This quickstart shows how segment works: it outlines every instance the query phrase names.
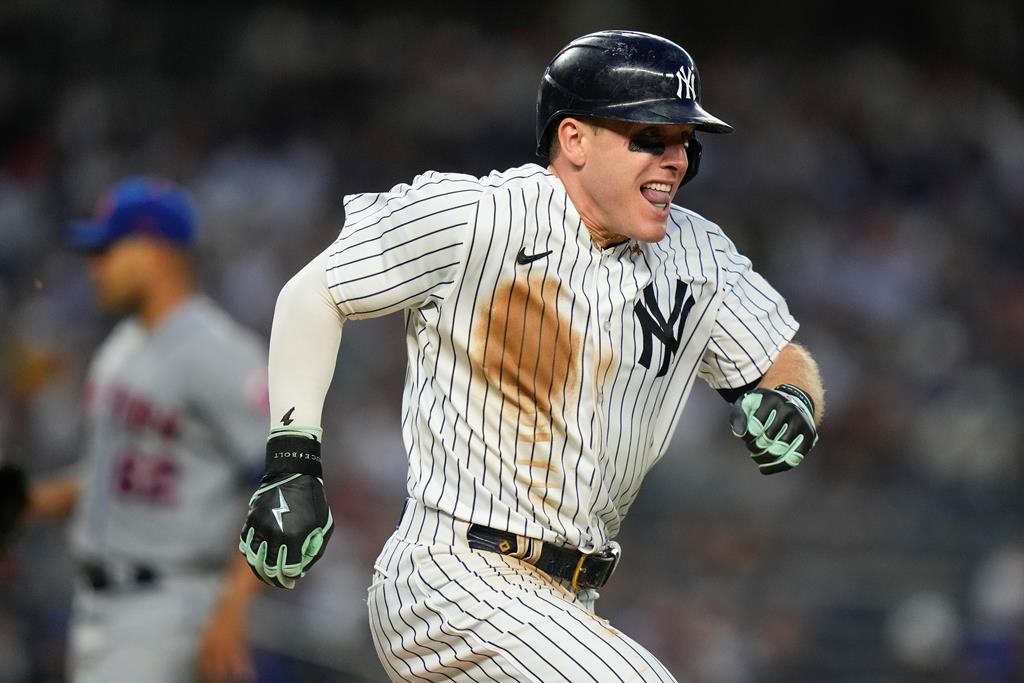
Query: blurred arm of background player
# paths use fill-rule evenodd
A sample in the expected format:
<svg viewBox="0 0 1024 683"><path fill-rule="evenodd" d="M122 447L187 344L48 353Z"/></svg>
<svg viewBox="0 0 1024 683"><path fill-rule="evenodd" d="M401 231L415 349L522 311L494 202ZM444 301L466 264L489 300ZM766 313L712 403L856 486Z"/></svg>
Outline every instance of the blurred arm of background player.
<svg viewBox="0 0 1024 683"><path fill-rule="evenodd" d="M59 475L52 478L34 483L30 486L24 520L27 524L46 521L63 521L70 515L76 503L80 489L80 481L78 476L72 475Z"/></svg>
<svg viewBox="0 0 1024 683"><path fill-rule="evenodd" d="M255 680L255 670L246 643L246 617L248 606L264 585L253 575L244 557L234 556L226 573L221 597L204 629L200 642L198 654L199 670L203 681Z"/></svg>
<svg viewBox="0 0 1024 683"><path fill-rule="evenodd" d="M256 674L246 644L246 617L249 604L261 589L263 584L252 574L243 556L235 556L226 573L221 597L204 629L197 655L199 669L203 680L210 681L237 680L252 680ZM57 475L52 478L35 483L30 488L23 523L58 522L68 518L76 504L81 484L77 475Z"/></svg>

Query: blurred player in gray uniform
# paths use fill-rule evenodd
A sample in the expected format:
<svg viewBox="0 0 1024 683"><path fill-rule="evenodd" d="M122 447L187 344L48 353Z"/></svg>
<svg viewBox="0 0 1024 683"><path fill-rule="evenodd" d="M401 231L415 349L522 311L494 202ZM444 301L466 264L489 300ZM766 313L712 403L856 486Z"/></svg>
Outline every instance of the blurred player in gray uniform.
<svg viewBox="0 0 1024 683"><path fill-rule="evenodd" d="M232 321L213 301L195 291L190 251L196 239L197 220L187 193L169 181L153 178L126 178L100 201L97 219L72 225L69 245L88 254L89 270L100 303L108 311L129 314L112 331L91 362L83 402L87 429L81 465L74 476L38 483L31 489L28 518L56 518L73 511L71 531L72 554L77 570L70 637L71 678L80 682L135 681L177 683L194 680L245 680L253 675L243 633L246 606L259 585L244 563L225 552L226 540L237 534L238 512L260 469L266 430L266 352L264 342Z"/></svg>
<svg viewBox="0 0 1024 683"><path fill-rule="evenodd" d="M408 358L402 424L409 460L408 499L397 529L378 558L368 596L369 620L379 657L392 681L594 682L675 680L655 656L595 614L597 591L609 580L620 556L614 539L648 472L665 452L697 376L733 403L730 426L765 475L794 468L815 444L824 394L812 356L791 341L798 327L784 301L714 222L672 203L678 188L696 175L701 149L695 133L727 133L732 128L702 108L700 79L691 57L679 46L655 35L613 30L581 37L558 53L543 75L537 105L537 151L549 164L530 164L481 177L429 172L389 191L346 197L346 220L336 241L287 283L277 302L270 345L271 435L264 478L253 496L239 546L257 574L269 583L289 588L321 555L334 523L323 496L320 460L321 414L345 320L405 311Z"/></svg>

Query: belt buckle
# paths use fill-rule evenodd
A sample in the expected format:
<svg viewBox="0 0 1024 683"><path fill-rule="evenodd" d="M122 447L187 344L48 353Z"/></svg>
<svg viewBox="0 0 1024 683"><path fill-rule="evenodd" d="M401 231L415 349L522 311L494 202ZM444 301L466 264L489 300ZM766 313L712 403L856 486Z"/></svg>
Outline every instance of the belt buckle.
<svg viewBox="0 0 1024 683"><path fill-rule="evenodd" d="M612 576L620 558L621 548L617 542L611 540L599 553L581 554L574 569L571 579L571 587L574 592L584 589L603 587ZM590 563L586 573L593 576L587 576L583 582L579 581L584 571L584 565Z"/></svg>

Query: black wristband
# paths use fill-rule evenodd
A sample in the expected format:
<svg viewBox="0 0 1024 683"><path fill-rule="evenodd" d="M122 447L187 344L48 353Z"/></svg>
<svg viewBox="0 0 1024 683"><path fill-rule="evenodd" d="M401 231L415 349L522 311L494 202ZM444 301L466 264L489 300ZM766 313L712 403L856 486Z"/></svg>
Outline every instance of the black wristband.
<svg viewBox="0 0 1024 683"><path fill-rule="evenodd" d="M814 403L810 396L803 390L793 385L787 384L782 384L775 387L775 390L787 394L796 398L802 402L808 409L813 420L815 409Z"/></svg>
<svg viewBox="0 0 1024 683"><path fill-rule="evenodd" d="M758 379L740 387L733 388L719 389L716 390L719 395L727 402L731 404L734 403L745 394L757 387L761 380L760 376Z"/></svg>
<svg viewBox="0 0 1024 683"><path fill-rule="evenodd" d="M281 474L309 474L322 479L321 448L320 442L314 439L300 436L280 436L270 438L267 443L266 468L266 474L274 475Z"/></svg>

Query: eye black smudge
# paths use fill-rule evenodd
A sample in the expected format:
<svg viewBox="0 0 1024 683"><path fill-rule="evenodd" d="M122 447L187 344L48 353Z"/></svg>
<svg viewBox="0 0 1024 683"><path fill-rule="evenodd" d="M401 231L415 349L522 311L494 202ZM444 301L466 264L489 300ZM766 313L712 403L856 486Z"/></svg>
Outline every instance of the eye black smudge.
<svg viewBox="0 0 1024 683"><path fill-rule="evenodd" d="M629 151L634 152L645 153L659 156L665 152L666 148L666 143L660 140L655 139L633 138L629 140Z"/></svg>

